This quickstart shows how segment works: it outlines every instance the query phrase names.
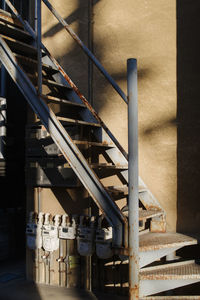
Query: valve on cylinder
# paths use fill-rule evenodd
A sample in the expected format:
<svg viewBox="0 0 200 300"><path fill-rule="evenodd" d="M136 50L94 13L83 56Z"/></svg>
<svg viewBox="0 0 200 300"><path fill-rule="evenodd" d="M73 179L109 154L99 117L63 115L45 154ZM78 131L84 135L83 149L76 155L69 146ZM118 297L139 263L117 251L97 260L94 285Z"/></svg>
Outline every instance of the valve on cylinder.
<svg viewBox="0 0 200 300"><path fill-rule="evenodd" d="M72 240L76 238L76 223L75 218L76 217L72 216L72 222L70 222L69 216L67 214L63 214L65 215L62 215L62 222L60 227L59 225L59 238L62 239L67 239Z"/></svg>
<svg viewBox="0 0 200 300"><path fill-rule="evenodd" d="M112 227L102 227L102 223L104 218L104 215L101 215L98 220L98 226L96 230L96 252L97 256L101 259L107 259L113 256L112 245Z"/></svg>
<svg viewBox="0 0 200 300"><path fill-rule="evenodd" d="M45 214L45 219L44 224L42 228L42 241L43 247L45 251L52 252L58 249L59 247L59 243L58 230L60 223L60 215L56 215L54 218L54 225L50 224L50 214L48 213Z"/></svg>
<svg viewBox="0 0 200 300"><path fill-rule="evenodd" d="M37 219L37 214L33 212L30 212L29 217L29 219L26 228L26 235L27 247L32 250L40 249L42 246L42 237L41 230L42 232L43 219L44 213L40 212L38 216L38 222Z"/></svg>
<svg viewBox="0 0 200 300"><path fill-rule="evenodd" d="M86 221L84 216L80 216L80 223L78 228L77 241L77 245L78 253L82 256L91 256L94 252L94 244L95 226L95 217L93 216L89 218L88 219L88 224L85 222L83 221Z"/></svg>

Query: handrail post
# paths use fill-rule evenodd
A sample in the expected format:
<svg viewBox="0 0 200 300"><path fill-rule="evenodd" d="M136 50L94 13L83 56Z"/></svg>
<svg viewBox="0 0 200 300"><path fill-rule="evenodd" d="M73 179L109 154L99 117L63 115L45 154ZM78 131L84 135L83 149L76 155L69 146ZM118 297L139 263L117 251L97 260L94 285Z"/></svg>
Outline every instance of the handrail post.
<svg viewBox="0 0 200 300"><path fill-rule="evenodd" d="M41 0L35 0L35 28L37 39L37 51L38 69L37 67L38 74L38 78L37 82L38 88L38 95L40 96L42 93L42 60L41 43Z"/></svg>
<svg viewBox="0 0 200 300"><path fill-rule="evenodd" d="M134 300L139 299L139 210L138 187L138 118L137 83L137 59L128 59L127 64L127 76L128 98L128 164L128 173L129 199L128 203L129 209L129 299Z"/></svg>

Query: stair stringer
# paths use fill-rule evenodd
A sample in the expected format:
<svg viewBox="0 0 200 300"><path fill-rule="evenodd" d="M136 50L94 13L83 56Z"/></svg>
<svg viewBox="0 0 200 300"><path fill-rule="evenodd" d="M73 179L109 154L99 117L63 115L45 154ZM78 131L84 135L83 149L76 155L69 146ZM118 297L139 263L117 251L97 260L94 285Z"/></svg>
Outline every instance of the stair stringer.
<svg viewBox="0 0 200 300"><path fill-rule="evenodd" d="M104 123L102 121L98 115L78 89L56 60L52 57L50 53L45 46L41 42L41 48L46 54L46 58L49 64L53 64L53 66L57 68L59 73L54 76L55 80L58 80L67 86L71 86L74 90L71 96L75 102L80 103L80 99L88 108L87 112L82 114L83 120L87 121L95 118L100 125L101 123L103 135L103 140L104 140L111 144L114 144L114 148L107 151L106 152L114 164L124 163L124 165L128 165L128 155L126 152ZM150 191L144 183L142 179L139 176L139 183L143 188L147 190L149 197L145 197L145 199L140 199L145 208L148 209L149 207L158 210L164 211L158 201L155 197ZM34 39L36 39L36 35L31 27L28 22L24 21L15 9L9 5L9 6L13 12L27 31L31 34ZM120 172L128 185L128 171ZM100 142L102 139L102 135L99 140L99 134L97 138ZM108 132L112 138L109 137Z"/></svg>
<svg viewBox="0 0 200 300"><path fill-rule="evenodd" d="M113 146L112 147L112 148L105 151L106 153L109 157L112 162L117 165L128 165L128 154L123 149L123 154L117 147L109 136L107 132L102 128L102 133L99 135L98 133L94 133L96 137L99 142L105 142ZM147 192L148 196L144 197L139 195L139 198L142 203L146 209L153 209L162 211L164 215L165 214L164 210L154 195L153 195L144 182L140 176L139 179L139 186ZM84 112L80 112L81 117L85 121L89 121L93 122L95 121L99 122L99 116L97 119L97 113L96 113L93 108L94 113L89 110L89 107L88 110ZM66 86L70 87L69 83L67 81L63 76L61 73L58 73L53 75L55 81L59 82L66 85ZM73 90L68 96L70 100L75 102L80 103L80 98ZM126 170L120 172L122 176L124 181L123 183L128 185L128 171ZM46 56L43 58L43 62L55 67L56 66L52 61L50 57Z"/></svg>
<svg viewBox="0 0 200 300"><path fill-rule="evenodd" d="M83 156L61 124L57 119L53 112L37 95L37 91L27 76L18 65L12 52L3 39L0 36L0 59L13 80L23 94L35 113L36 113L56 144L63 154L66 159L69 163L74 171L90 194L93 199L101 211L105 213L107 219L113 228L114 233L113 242L113 246L122 246L123 225L126 223L126 219L105 189L104 187Z"/></svg>

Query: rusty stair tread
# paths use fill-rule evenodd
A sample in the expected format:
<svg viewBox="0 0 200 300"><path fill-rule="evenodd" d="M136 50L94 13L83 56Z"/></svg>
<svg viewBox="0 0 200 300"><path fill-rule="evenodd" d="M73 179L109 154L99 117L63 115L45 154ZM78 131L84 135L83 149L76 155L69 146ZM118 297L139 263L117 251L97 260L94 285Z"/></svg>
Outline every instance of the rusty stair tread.
<svg viewBox="0 0 200 300"><path fill-rule="evenodd" d="M140 210L139 211L139 220L143 220L144 221L151 218L157 217L163 215L163 211L150 210L146 210L142 209ZM128 217L128 211L127 211L123 213L125 214L124 215Z"/></svg>
<svg viewBox="0 0 200 300"><path fill-rule="evenodd" d="M184 262L180 262L168 264L166 264L158 266L145 268L140 270L140 279L143 280L178 280L195 279L199 279L200 281L200 265L196 265L194 261L186 261Z"/></svg>
<svg viewBox="0 0 200 300"><path fill-rule="evenodd" d="M55 157L55 158L59 156L59 157L63 156L61 152L60 152L58 148L55 148L58 150L54 150L54 153L52 153L52 149L49 150L49 147L53 147L51 146L57 147L53 142L53 141L49 143L49 142L51 138L52 137L48 136L47 137L39 139L35 138L31 138L27 137L26 139L28 143L27 148L27 156L41 156L41 155L46 158L47 157L51 156ZM113 147L109 145L104 143L92 142L77 140L73 140L74 144L81 150L87 150L94 147L96 152L97 151L99 147L100 149L99 151L107 149Z"/></svg>
<svg viewBox="0 0 200 300"><path fill-rule="evenodd" d="M4 23L0 18L0 32L6 36L9 36L14 38L15 39L23 41L28 42L32 40L32 36L28 33L25 31L10 24L6 23Z"/></svg>
<svg viewBox="0 0 200 300"><path fill-rule="evenodd" d="M71 168L70 164L67 162L61 157L56 160L52 157L28 157L28 159L26 160L34 162L42 163L43 166L48 165L52 167L61 166L63 166L65 168ZM89 164L92 169L106 168L108 167L108 168L112 167L112 169L116 169L116 167L117 166L112 165L112 166L104 164L99 163L99 164L96 163L94 164L91 163ZM124 166L118 166L117 168L124 169Z"/></svg>
<svg viewBox="0 0 200 300"><path fill-rule="evenodd" d="M91 147L89 146L96 147L111 148L114 146L107 144L109 143L103 142L104 143L96 142L85 141L77 140L73 140L75 144L80 145L85 145Z"/></svg>
<svg viewBox="0 0 200 300"><path fill-rule="evenodd" d="M108 191L109 192L114 195L123 194L127 196L128 194L128 187L127 185L123 185L121 186L107 186L106 188ZM145 188L141 186L138 187L140 193L141 192L145 192L146 190L147 189L143 189Z"/></svg>
<svg viewBox="0 0 200 300"><path fill-rule="evenodd" d="M98 123L86 122L86 121L74 119L68 118L57 116L57 118L59 121L73 124L81 125L90 126L96 127L100 127L102 126Z"/></svg>
<svg viewBox="0 0 200 300"><path fill-rule="evenodd" d="M0 20L12 25L17 26L15 27L23 28L23 27L20 21L14 16L8 12L4 11L5 10L0 9Z"/></svg>
<svg viewBox="0 0 200 300"><path fill-rule="evenodd" d="M37 55L37 49L34 47L23 42L17 40L13 38L5 36L5 35L0 34L0 37L3 38L8 45L12 50L13 51L18 53L19 51L21 55L22 54L29 55L32 57L32 56L36 57Z"/></svg>
<svg viewBox="0 0 200 300"><path fill-rule="evenodd" d="M189 236L183 235L184 234L165 232L167 233L157 233L149 232L141 235L140 234L139 243L139 251L141 252L154 251L162 249L173 248L179 247L180 248L186 246L198 244L196 239ZM127 248L115 248L115 253L128 256L129 254L129 249Z"/></svg>
<svg viewBox="0 0 200 300"><path fill-rule="evenodd" d="M197 240L191 237L182 234L176 233L172 233L168 232L164 233L154 233L150 232L146 234L145 234L140 237L140 251L148 251L161 249L166 248L170 248L178 246L184 246L197 244Z"/></svg>
<svg viewBox="0 0 200 300"><path fill-rule="evenodd" d="M26 56L15 53L13 53L17 59L18 60L23 64L21 65L26 65L30 67L34 66L36 70L37 68L38 63L36 59L34 59L27 57ZM56 68L56 67L51 66L43 62L42 65L43 70L48 71L52 73L56 73L59 71Z"/></svg>
<svg viewBox="0 0 200 300"><path fill-rule="evenodd" d="M59 83L53 80L47 79L43 77L42 80L42 82L44 85L51 86L58 88L64 88L62 89L72 90L72 88L67 86L68 85L65 85L61 83ZM27 75L36 85L37 83L37 76L27 73Z"/></svg>
<svg viewBox="0 0 200 300"><path fill-rule="evenodd" d="M115 165L107 163L94 163L90 164L92 168L96 169L95 168L99 169L103 168L101 169L112 169L110 170L114 169L127 170L128 166L127 168L127 165Z"/></svg>
<svg viewBox="0 0 200 300"><path fill-rule="evenodd" d="M86 108L86 106L84 104L80 103L78 103L67 100L61 98L53 97L55 96L45 95L40 96L45 100L51 103L51 102L53 103L64 104L74 106L81 108Z"/></svg>

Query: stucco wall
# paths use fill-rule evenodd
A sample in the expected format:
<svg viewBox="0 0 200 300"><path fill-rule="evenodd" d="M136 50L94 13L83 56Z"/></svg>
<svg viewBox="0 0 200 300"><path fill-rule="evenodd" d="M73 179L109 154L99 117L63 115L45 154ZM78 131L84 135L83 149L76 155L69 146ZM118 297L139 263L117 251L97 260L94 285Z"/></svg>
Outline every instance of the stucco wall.
<svg viewBox="0 0 200 300"><path fill-rule="evenodd" d="M94 4L94 52L97 57L122 88L126 91L126 59L131 57L138 58L139 93L139 163L140 175L167 212L168 230L172 231L176 230L177 180L177 168L176 151L177 145L176 122L176 105L177 101L176 88L176 0L162 0L158 1L148 0L96 0ZM57 21L48 12L43 6L43 41L62 64L83 93L87 95L87 60L73 41L61 27L56 25ZM94 83L94 105L97 111L125 148L127 150L127 106L100 75L95 70ZM60 13L80 36L83 41L87 44L88 17L87 12L88 1L69 1L57 0L52 2Z"/></svg>

